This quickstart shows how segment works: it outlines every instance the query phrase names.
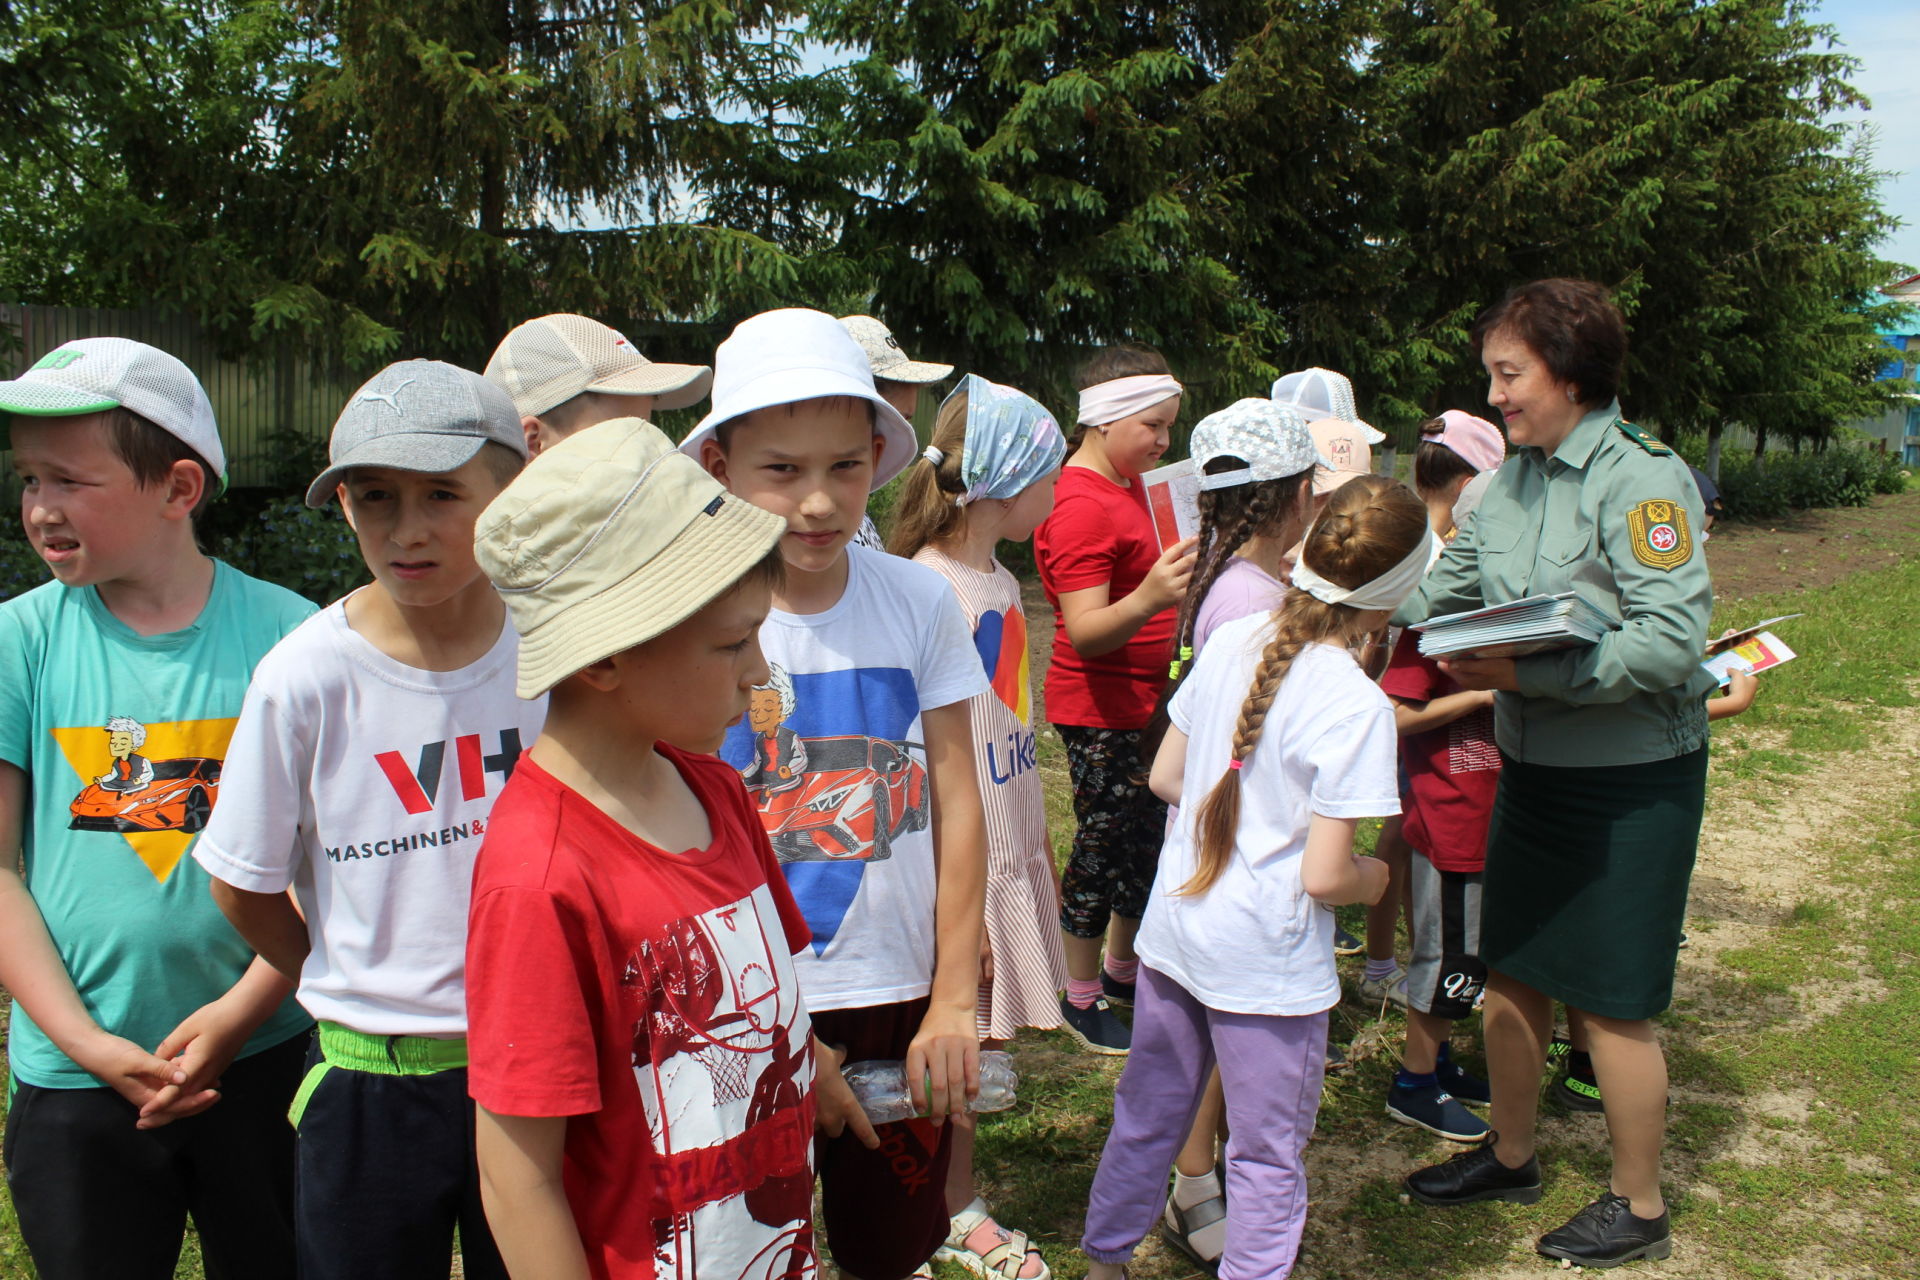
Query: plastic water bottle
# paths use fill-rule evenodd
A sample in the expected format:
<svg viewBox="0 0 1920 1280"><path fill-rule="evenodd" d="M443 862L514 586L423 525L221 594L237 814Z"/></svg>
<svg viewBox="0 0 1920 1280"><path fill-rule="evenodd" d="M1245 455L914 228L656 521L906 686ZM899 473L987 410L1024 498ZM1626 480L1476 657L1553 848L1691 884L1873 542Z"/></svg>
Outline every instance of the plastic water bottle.
<svg viewBox="0 0 1920 1280"><path fill-rule="evenodd" d="M844 1065L840 1071L873 1124L888 1123L912 1118L920 1113L912 1102L902 1060L869 1060ZM968 1108L976 1113L1006 1110L1015 1103L1018 1080L1010 1055L1003 1051L991 1050L980 1054L979 1092Z"/></svg>

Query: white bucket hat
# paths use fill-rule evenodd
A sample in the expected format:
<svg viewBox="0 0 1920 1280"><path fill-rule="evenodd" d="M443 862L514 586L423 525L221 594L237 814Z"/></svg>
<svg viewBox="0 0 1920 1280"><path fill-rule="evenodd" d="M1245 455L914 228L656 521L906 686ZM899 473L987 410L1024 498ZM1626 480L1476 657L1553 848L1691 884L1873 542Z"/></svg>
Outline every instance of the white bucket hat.
<svg viewBox="0 0 1920 1280"><path fill-rule="evenodd" d="M1271 389L1271 397L1274 401L1291 405L1309 422L1325 418L1334 418L1361 427L1369 446L1385 441L1385 435L1358 417L1351 381L1338 372L1318 367L1311 367L1305 370L1289 373L1276 380Z"/></svg>
<svg viewBox="0 0 1920 1280"><path fill-rule="evenodd" d="M511 396L520 415L537 416L584 392L654 396L659 409L677 409L695 404L707 394L712 375L708 366L649 362L622 333L589 317L559 312L527 321L508 333L494 352L483 372Z"/></svg>
<svg viewBox="0 0 1920 1280"><path fill-rule="evenodd" d="M575 433L540 453L487 507L474 526L476 559L505 601L519 637L516 691L522 699L536 698L575 671L667 632L722 594L775 548L788 528L783 518L732 496L698 464L680 454L661 431L641 419L624 417Z"/></svg>
<svg viewBox="0 0 1920 1280"><path fill-rule="evenodd" d="M877 379L914 384L928 384L942 381L954 372L954 365L914 361L907 356L897 339L881 321L871 316L855 315L841 318L841 322L858 343L868 358L873 376Z"/></svg>
<svg viewBox="0 0 1920 1280"><path fill-rule="evenodd" d="M74 339L49 352L15 380L0 382L0 427L10 415L37 417L79 415L123 408L153 423L185 444L213 471L218 488L225 489L227 464L210 401L197 377L177 357L138 341L116 337Z"/></svg>
<svg viewBox="0 0 1920 1280"><path fill-rule="evenodd" d="M830 397L854 397L874 405L874 430L884 443L871 486L877 490L904 469L919 453L918 439L908 421L877 392L867 355L838 320L814 309L792 308L761 313L741 322L716 351L712 409L680 446L681 451L699 462L702 446L719 425L760 409Z"/></svg>

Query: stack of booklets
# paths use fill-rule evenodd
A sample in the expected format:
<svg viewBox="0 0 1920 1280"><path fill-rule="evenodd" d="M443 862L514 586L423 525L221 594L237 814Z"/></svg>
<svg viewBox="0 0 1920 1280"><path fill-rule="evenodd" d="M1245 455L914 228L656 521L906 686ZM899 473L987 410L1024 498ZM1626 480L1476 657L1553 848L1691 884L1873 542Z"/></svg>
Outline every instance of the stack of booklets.
<svg viewBox="0 0 1920 1280"><path fill-rule="evenodd" d="M1507 604L1432 618L1411 628L1419 633L1418 648L1427 657L1516 657L1588 645L1618 626L1617 622L1573 591L1532 596Z"/></svg>

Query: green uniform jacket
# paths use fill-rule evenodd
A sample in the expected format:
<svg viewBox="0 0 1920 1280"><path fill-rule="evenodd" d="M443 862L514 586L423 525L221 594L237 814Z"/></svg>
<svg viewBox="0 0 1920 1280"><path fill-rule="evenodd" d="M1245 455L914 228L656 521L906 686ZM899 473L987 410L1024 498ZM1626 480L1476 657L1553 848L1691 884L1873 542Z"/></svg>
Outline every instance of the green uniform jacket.
<svg viewBox="0 0 1920 1280"><path fill-rule="evenodd" d="M1575 590L1622 624L1592 646L1517 659L1518 693L1502 691L1496 697L1496 740L1506 755L1528 763L1576 767L1632 764L1671 758L1696 750L1708 740L1704 696L1715 682L1701 669L1712 603L1711 582L1699 538L1703 511L1697 488L1683 462L1657 441L1622 421L1617 403L1586 415L1550 456L1526 446L1500 468L1471 518L1394 620L1402 624L1536 595Z"/></svg>

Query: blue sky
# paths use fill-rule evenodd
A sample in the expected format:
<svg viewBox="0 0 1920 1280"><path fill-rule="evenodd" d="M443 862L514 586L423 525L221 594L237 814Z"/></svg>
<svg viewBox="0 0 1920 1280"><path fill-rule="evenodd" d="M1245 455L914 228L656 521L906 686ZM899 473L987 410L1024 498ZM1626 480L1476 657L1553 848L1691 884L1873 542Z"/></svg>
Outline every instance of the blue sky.
<svg viewBox="0 0 1920 1280"><path fill-rule="evenodd" d="M1849 113L1843 119L1864 120L1876 129L1875 164L1879 169L1898 172L1881 186L1882 199L1889 211L1906 222L1881 247L1882 255L1920 271L1920 4L1912 0L1824 0L1816 18L1838 29L1843 49L1864 63L1852 81L1872 102L1872 111Z"/></svg>

